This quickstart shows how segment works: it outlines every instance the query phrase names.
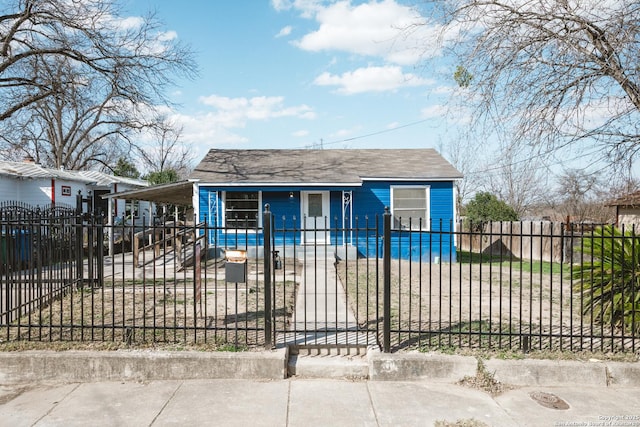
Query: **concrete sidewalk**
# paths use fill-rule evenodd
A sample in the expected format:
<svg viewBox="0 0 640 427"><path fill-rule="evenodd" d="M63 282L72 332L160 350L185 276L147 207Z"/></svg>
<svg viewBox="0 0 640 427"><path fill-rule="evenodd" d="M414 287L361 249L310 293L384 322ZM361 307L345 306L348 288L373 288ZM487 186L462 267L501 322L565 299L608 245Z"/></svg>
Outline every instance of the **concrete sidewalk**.
<svg viewBox="0 0 640 427"><path fill-rule="evenodd" d="M493 378L508 387L501 395L493 396L485 391L461 385L460 380L478 374L478 362L474 357L416 353L392 354L369 352L361 361L367 364L361 374L337 378L335 374L356 372L348 366L361 356L312 357L314 364L312 370L302 362L297 366L298 376L286 379L287 352L283 350L259 352L231 353L131 351L100 352L80 351L55 352L37 351L0 353L0 426L166 426L170 425L217 426L432 426L437 421L474 420L475 424L459 424L467 426L558 426L581 425L640 426L640 364L604 361L486 360L483 365Z"/></svg>
<svg viewBox="0 0 640 427"><path fill-rule="evenodd" d="M423 381L360 381L305 379L261 380L222 380L173 380L142 382L102 382L54 385L38 384L0 387L0 425L7 426L231 426L432 426L437 421L473 420L477 423L464 425L515 426L614 425L640 426L640 388L566 387L520 387L494 397L484 392L454 384ZM553 409L553 395L566 404L566 409Z"/></svg>

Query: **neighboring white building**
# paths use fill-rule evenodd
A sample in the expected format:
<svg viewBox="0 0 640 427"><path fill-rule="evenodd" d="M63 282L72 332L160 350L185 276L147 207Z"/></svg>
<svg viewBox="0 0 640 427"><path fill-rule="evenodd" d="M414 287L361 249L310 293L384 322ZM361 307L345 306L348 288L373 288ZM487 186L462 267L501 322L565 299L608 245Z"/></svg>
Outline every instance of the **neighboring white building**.
<svg viewBox="0 0 640 427"><path fill-rule="evenodd" d="M106 194L138 189L150 186L146 181L110 175L105 173L94 171L80 171L49 169L30 161L18 162L0 161L0 202L6 203L17 202L36 207L42 207L56 205L77 208L77 195L81 194L83 198L93 195L93 207L83 203L82 210L86 212L92 209L101 211L106 215L110 214L117 219L126 219L129 224L141 225L144 217L148 221L152 216L152 203L143 201L131 201L101 198Z"/></svg>

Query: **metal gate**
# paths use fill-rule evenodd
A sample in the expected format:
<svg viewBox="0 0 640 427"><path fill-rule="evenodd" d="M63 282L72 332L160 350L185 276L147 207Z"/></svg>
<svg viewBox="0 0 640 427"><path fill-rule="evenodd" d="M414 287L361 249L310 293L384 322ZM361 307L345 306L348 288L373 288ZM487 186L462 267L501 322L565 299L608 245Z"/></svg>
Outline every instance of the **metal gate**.
<svg viewBox="0 0 640 427"><path fill-rule="evenodd" d="M385 337L381 331L383 314L380 308L383 301L379 297L378 280L373 280L367 285L375 288L362 291L347 288L338 269L339 263L345 266L357 259L357 254L330 237L344 233L337 224L329 224L327 218L316 218L314 222L304 218L299 225L276 224L271 212L267 209L264 214L264 270L265 292L265 338L267 346L317 347L321 348L330 347L360 348L380 345ZM372 272L381 273L381 258L375 257L372 261ZM375 235L375 240L384 241L376 226L367 230ZM287 311L287 316L278 316L282 310ZM361 310L362 306L366 306L366 311ZM293 298L285 299L293 293ZM346 234L352 230L344 230Z"/></svg>

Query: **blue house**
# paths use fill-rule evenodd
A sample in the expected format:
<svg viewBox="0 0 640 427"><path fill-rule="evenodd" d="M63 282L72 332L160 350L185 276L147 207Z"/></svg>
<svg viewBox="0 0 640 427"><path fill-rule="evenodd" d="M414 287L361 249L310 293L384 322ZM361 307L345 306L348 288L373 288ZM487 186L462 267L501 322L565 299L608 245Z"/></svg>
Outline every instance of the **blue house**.
<svg viewBox="0 0 640 427"><path fill-rule="evenodd" d="M209 245L219 247L260 247L262 240L262 213L268 204L276 222L275 245L288 248L310 245L331 245L341 251L371 256L381 249L375 230L377 220L380 230L385 207L389 207L392 215L392 256L402 258L455 260L453 230L457 219L454 182L462 178L462 174L433 149L332 149L328 150L284 149L241 150L211 149L188 179L193 185L193 201L196 218L214 226L217 231L209 234Z"/></svg>

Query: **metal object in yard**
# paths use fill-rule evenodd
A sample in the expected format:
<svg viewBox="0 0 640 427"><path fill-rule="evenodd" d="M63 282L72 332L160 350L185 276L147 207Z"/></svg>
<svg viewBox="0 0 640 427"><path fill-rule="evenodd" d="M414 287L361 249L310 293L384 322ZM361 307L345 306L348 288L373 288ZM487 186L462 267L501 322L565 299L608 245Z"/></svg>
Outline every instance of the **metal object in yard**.
<svg viewBox="0 0 640 427"><path fill-rule="evenodd" d="M233 249L235 250L227 250L225 254L226 261L225 266L225 278L226 282L245 283L247 282L247 259L246 250Z"/></svg>
<svg viewBox="0 0 640 427"><path fill-rule="evenodd" d="M565 410L569 409L569 404L565 401L552 393L536 391L529 394L532 399L541 405L550 409Z"/></svg>
<svg viewBox="0 0 640 427"><path fill-rule="evenodd" d="M279 251L273 251L273 258L274 268L275 270L279 270L282 269L282 261L280 256L279 255Z"/></svg>

